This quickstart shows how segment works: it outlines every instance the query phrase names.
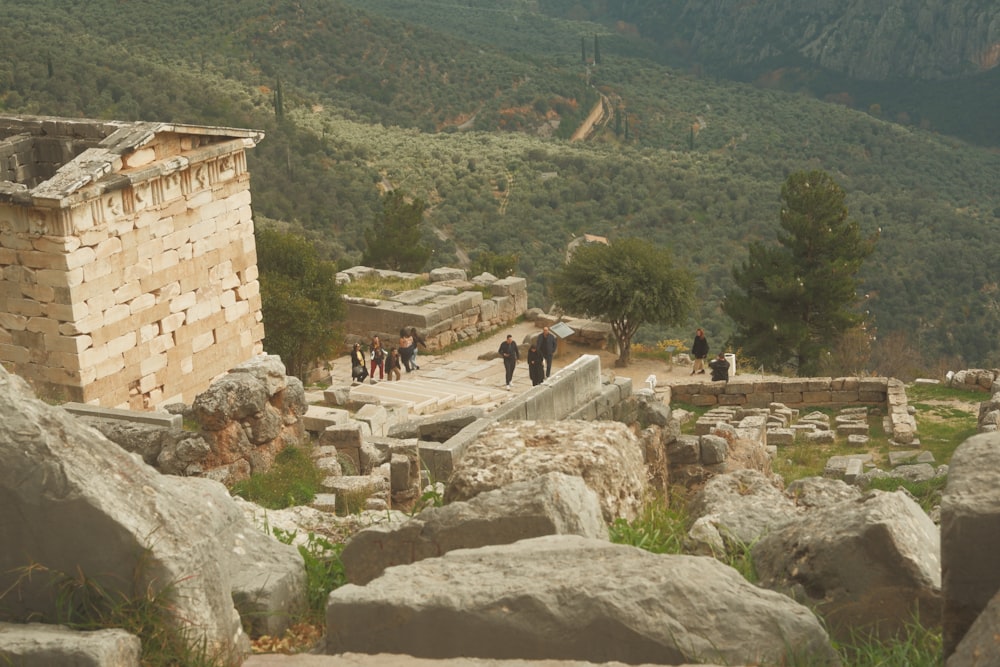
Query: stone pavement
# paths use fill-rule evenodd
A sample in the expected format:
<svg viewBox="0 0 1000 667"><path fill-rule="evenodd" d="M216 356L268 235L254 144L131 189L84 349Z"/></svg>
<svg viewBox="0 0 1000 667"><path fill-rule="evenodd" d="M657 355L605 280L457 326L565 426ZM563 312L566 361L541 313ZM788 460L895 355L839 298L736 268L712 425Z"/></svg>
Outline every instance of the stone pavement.
<svg viewBox="0 0 1000 667"><path fill-rule="evenodd" d="M527 336L540 330L531 323L519 323L499 330L489 338L440 354L431 354L421 350L417 360L420 369L408 373L403 369L400 381L378 380L372 385L370 378L363 383L350 383L350 361L346 355L330 362L332 384L350 388L350 397L361 402L372 402L372 398L383 404L407 405L412 415L422 415L462 406L480 406L488 410L531 388L526 359L528 347L520 342ZM508 333L512 334L519 345L521 358L515 370L511 391L506 390L504 365L500 358L482 359L478 357L495 352ZM553 365L553 370L570 363L572 358L560 363L558 359Z"/></svg>

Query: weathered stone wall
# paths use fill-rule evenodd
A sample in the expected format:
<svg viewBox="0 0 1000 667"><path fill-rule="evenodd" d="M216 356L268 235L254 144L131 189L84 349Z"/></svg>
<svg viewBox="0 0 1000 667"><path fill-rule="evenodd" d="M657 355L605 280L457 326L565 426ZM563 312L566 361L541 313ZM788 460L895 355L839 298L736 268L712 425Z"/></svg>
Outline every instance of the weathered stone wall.
<svg viewBox="0 0 1000 667"><path fill-rule="evenodd" d="M695 382L671 385L671 400L699 406L740 406L765 408L775 401L793 407L806 405L810 406L868 404L885 404L890 379L884 377L866 378L851 377L833 378L826 377L810 378L774 378L762 380L745 380L737 376L726 382Z"/></svg>
<svg viewBox="0 0 1000 667"><path fill-rule="evenodd" d="M245 150L261 137L252 131L145 123L100 123L67 119L18 117L0 119L0 150L11 169L0 174L9 180L0 184L0 294L5 305L0 313L0 363L28 380L41 396L111 407L147 409L173 402L190 401L219 374L262 351L263 330ZM57 159L73 159L56 168Z"/></svg>
<svg viewBox="0 0 1000 667"><path fill-rule="evenodd" d="M728 406L754 408L768 408L776 403L791 407L811 406L816 407L829 406L878 405L886 408L888 430L893 440L899 444L910 444L916 439L916 422L908 406L905 387L901 381L885 377L797 378L774 378L762 380L744 380L738 376L727 382L695 382L672 385L670 400L700 406Z"/></svg>
<svg viewBox="0 0 1000 667"><path fill-rule="evenodd" d="M430 282L422 287L394 294L386 294L380 299L347 298L346 342L349 347L357 340L367 345L372 336L379 335L387 348L396 348L400 329L415 327L426 340L427 349L436 350L464 340L471 339L512 322L525 313L527 306L526 279L517 277L499 278L481 276L469 281L465 279L465 272L459 269L437 269L429 275ZM402 274L363 267L355 267L339 276L342 281L358 280L370 275L387 275L417 278L419 274Z"/></svg>

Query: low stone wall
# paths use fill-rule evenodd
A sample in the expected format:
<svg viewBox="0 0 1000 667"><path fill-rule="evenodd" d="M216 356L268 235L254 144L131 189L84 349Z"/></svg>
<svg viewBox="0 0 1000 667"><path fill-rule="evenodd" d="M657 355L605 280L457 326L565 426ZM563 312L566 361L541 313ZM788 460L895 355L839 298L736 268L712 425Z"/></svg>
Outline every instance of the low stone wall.
<svg viewBox="0 0 1000 667"><path fill-rule="evenodd" d="M671 385L671 402L682 402L697 406L734 406L754 408L767 408L776 402L789 407L841 407L857 405L876 405L885 407L892 439L899 444L911 444L916 439L916 422L908 407L904 384L899 380L883 377L859 377L775 378L760 380L744 380L738 376L727 382L693 382Z"/></svg>
<svg viewBox="0 0 1000 667"><path fill-rule="evenodd" d="M465 279L465 272L459 269L437 269L428 274L429 284L419 288L378 298L346 298L345 343L350 346L357 341L367 345L373 335L379 335L388 348L395 347L401 329L415 327L426 342L427 349L436 350L499 328L516 320L527 311L527 291L525 278L513 277L499 279L485 274L470 281ZM405 274L362 267L355 267L338 275L342 283L363 279L368 276L419 278L419 274Z"/></svg>
<svg viewBox="0 0 1000 667"><path fill-rule="evenodd" d="M773 402L782 403L790 407L835 405L886 404L889 378L882 377L866 378L851 377L833 378L826 377L810 378L774 378L762 380L744 380L738 376L727 382L695 382L671 385L672 400L699 406L739 406L767 408Z"/></svg>

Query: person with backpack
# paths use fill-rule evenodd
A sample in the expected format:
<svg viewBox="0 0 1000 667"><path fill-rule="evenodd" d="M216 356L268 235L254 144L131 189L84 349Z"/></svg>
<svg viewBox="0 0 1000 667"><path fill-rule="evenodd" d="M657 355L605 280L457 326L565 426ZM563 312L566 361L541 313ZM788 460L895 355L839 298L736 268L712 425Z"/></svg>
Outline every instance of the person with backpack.
<svg viewBox="0 0 1000 667"><path fill-rule="evenodd" d="M352 380L356 382L363 382L368 376L368 372L366 365L365 355L361 347L361 343L355 343L350 354L352 370Z"/></svg>

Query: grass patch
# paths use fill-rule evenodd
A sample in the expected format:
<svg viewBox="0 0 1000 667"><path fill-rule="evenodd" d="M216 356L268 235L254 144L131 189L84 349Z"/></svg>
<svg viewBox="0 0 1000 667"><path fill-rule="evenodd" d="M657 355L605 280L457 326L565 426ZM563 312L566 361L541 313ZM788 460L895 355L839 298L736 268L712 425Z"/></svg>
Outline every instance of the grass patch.
<svg viewBox="0 0 1000 667"><path fill-rule="evenodd" d="M616 519L609 528L610 540L615 543L631 545L655 553L663 553L678 554L683 553L683 544L687 529L688 516L684 507L676 498L673 502L661 496L650 497L643 507L640 516L630 522L620 518Z"/></svg>
<svg viewBox="0 0 1000 667"><path fill-rule="evenodd" d="M926 513L934 507L940 505L943 492L947 482L947 477L942 476L919 482L913 482L896 478L877 478L870 481L869 488L886 491L895 491L901 488L910 493Z"/></svg>
<svg viewBox="0 0 1000 667"><path fill-rule="evenodd" d="M86 631L120 628L140 638L141 644L140 662L145 667L172 667L178 665L194 667L226 667L231 664L227 656L214 654L206 645L204 638L197 638L186 620L177 615L174 600L177 590L173 583L157 588L144 574L147 551L138 561L131 580L114 585L114 575L109 575L102 580L90 576L79 569L72 573L55 570L35 562L18 569L16 582L0 595L0 599L11 593L17 593L23 585L35 585L39 579L54 591L56 612L53 618L33 618L19 620L63 625L75 630Z"/></svg>
<svg viewBox="0 0 1000 667"><path fill-rule="evenodd" d="M268 509L282 509L293 506L306 505L313 501L326 474L316 466L307 447L288 446L276 456L274 466L268 472L251 475L249 479L234 484L230 492Z"/></svg>
<svg viewBox="0 0 1000 667"><path fill-rule="evenodd" d="M854 636L849 642L834 645L841 657L843 664L857 667L940 667L943 648L942 634L940 628L929 628L916 620L906 625L905 632L896 638L881 640L863 635Z"/></svg>
<svg viewBox="0 0 1000 667"><path fill-rule="evenodd" d="M343 285L344 295L360 298L383 298L389 294L395 294L419 288L429 284L425 278L417 278L407 279L395 277L382 277L378 275L371 275Z"/></svg>

